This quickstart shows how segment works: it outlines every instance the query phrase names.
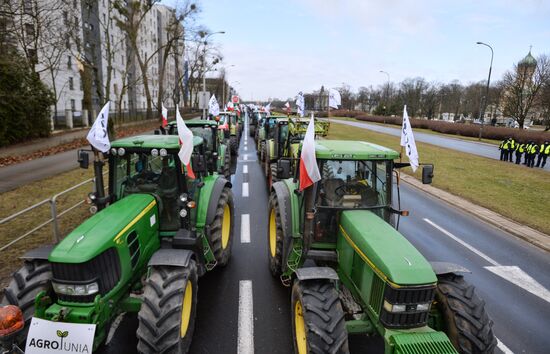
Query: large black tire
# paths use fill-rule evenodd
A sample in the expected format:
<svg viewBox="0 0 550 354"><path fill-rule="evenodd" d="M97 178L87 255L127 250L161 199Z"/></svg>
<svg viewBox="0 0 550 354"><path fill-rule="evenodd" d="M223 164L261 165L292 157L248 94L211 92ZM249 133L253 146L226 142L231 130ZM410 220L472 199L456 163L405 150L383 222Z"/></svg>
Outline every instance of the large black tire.
<svg viewBox="0 0 550 354"><path fill-rule="evenodd" d="M238 136L231 136L230 139L230 149L232 154L236 156L238 153L239 141L237 137Z"/></svg>
<svg viewBox="0 0 550 354"><path fill-rule="evenodd" d="M207 236L218 265L223 267L227 264L230 258L234 231L234 207L233 194L230 188L225 187L222 192L217 204L215 216L213 221L210 225Z"/></svg>
<svg viewBox="0 0 550 354"><path fill-rule="evenodd" d="M295 281L292 289L291 304L292 328L293 334L294 352L298 354L311 353L349 353L348 336L345 325L344 312L336 289L332 282L325 280L312 280L304 282Z"/></svg>
<svg viewBox="0 0 550 354"><path fill-rule="evenodd" d="M50 263L44 260L27 260L21 268L14 273L9 284L4 290L4 295L0 303L2 307L9 304L18 306L22 310L25 323L24 330L20 332L16 341L19 344L23 344L27 336L31 319L34 314L35 308L35 298L40 292L45 291L48 296L53 296L53 292L51 282L52 276Z"/></svg>
<svg viewBox="0 0 550 354"><path fill-rule="evenodd" d="M249 125L249 133L250 137L255 137L255 125Z"/></svg>
<svg viewBox="0 0 550 354"><path fill-rule="evenodd" d="M435 294L436 306L444 320L444 328L440 329L446 333L455 347L460 353L467 354L492 353L497 343L497 341L492 330L493 322L489 317L485 309L485 302L476 295L474 286L466 282L461 275L452 274L438 275L438 283Z"/></svg>
<svg viewBox="0 0 550 354"><path fill-rule="evenodd" d="M260 142L258 151L259 157L259 159L260 163L263 163L265 159L265 141L261 141L263 142Z"/></svg>
<svg viewBox="0 0 550 354"><path fill-rule="evenodd" d="M270 197L269 201L268 220L268 225L267 236L268 246L269 268L272 275L277 278L282 274L282 262L283 240L283 233L281 216L278 201L275 192L273 192Z"/></svg>
<svg viewBox="0 0 550 354"><path fill-rule="evenodd" d="M225 177L225 178L229 180L231 176L231 153L230 149L226 149L225 152L223 169L222 173Z"/></svg>
<svg viewBox="0 0 550 354"><path fill-rule="evenodd" d="M270 164L269 179L269 186L267 187L271 188L272 185L279 180L277 174L278 176L278 170L277 163L272 163Z"/></svg>
<svg viewBox="0 0 550 354"><path fill-rule="evenodd" d="M197 299L197 271L195 261L191 259L188 267L160 266L152 266L144 288L143 303L138 314L139 325L137 332L138 341L137 349L139 353L161 353L180 354L187 353L191 344L195 323Z"/></svg>

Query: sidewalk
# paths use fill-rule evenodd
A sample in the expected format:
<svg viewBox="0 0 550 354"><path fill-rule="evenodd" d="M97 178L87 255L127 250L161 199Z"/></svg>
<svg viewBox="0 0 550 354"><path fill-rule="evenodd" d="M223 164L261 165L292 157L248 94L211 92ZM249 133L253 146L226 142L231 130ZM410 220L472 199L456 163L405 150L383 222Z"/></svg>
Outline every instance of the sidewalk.
<svg viewBox="0 0 550 354"><path fill-rule="evenodd" d="M448 203L490 224L495 226L544 250L550 253L550 236L536 230L525 225L520 224L486 208L480 206L447 192L429 185L422 184L422 182L409 175L401 174L401 180L408 184Z"/></svg>

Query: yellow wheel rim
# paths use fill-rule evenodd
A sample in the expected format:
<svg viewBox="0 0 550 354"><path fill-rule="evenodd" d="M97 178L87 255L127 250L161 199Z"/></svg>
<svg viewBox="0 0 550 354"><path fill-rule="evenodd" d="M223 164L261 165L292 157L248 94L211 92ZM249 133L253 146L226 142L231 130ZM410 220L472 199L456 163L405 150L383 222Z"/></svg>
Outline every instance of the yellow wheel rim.
<svg viewBox="0 0 550 354"><path fill-rule="evenodd" d="M277 238L276 231L276 221L275 210L272 208L270 212L269 225L269 245L271 256L274 257L276 256L276 244Z"/></svg>
<svg viewBox="0 0 550 354"><path fill-rule="evenodd" d="M295 304L295 316L294 320L295 326L295 337L297 350L299 354L303 354L307 353L307 345L305 325L302 306L300 301L298 299Z"/></svg>
<svg viewBox="0 0 550 354"><path fill-rule="evenodd" d="M222 227L222 247L224 250L227 246L229 242L230 237L231 221L231 211L228 204L226 204L224 208Z"/></svg>
<svg viewBox="0 0 550 354"><path fill-rule="evenodd" d="M184 338L187 332L190 321L192 306L193 295L192 292L192 284L190 279L188 279L187 284L185 290L183 302L182 307L181 315L180 338Z"/></svg>

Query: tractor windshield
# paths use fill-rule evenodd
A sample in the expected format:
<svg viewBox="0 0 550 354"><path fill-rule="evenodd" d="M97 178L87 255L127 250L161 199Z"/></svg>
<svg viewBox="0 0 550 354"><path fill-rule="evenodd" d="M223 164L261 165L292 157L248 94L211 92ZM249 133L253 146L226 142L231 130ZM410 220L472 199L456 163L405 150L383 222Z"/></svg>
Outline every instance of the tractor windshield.
<svg viewBox="0 0 550 354"><path fill-rule="evenodd" d="M114 157L113 166L113 182L112 187L117 200L131 194L140 193L150 193L156 198L159 205L160 223L161 230L175 230L179 228L179 222L177 199L179 190L177 156L170 154L163 156L143 152L139 153L134 152Z"/></svg>
<svg viewBox="0 0 550 354"><path fill-rule="evenodd" d="M346 208L372 208L389 206L391 202L391 162L386 160L321 160L321 179L319 192L317 195L317 204L320 206Z"/></svg>
<svg viewBox="0 0 550 354"><path fill-rule="evenodd" d="M205 126L203 127L190 127L191 132L192 130L193 135L198 136L203 138L206 146L207 150L212 151L214 151L214 139L215 133L213 128L209 126Z"/></svg>

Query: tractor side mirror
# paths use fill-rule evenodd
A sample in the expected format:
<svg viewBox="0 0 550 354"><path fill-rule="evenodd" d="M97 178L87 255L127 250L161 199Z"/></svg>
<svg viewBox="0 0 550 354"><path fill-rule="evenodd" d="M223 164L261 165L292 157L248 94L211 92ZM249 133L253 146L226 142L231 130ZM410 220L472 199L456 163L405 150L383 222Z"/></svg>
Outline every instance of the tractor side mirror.
<svg viewBox="0 0 550 354"><path fill-rule="evenodd" d="M277 178L280 179L286 179L291 177L291 161L282 159L277 162Z"/></svg>
<svg viewBox="0 0 550 354"><path fill-rule="evenodd" d="M89 165L89 156L87 151L82 150L78 150L78 160L77 160L80 166L80 168L87 169L88 169Z"/></svg>
<svg viewBox="0 0 550 354"><path fill-rule="evenodd" d="M434 176L433 172L434 168L433 164L427 164L429 165L424 165L422 169L422 183L425 184L431 184Z"/></svg>

